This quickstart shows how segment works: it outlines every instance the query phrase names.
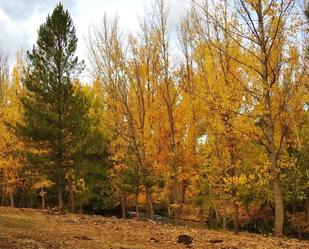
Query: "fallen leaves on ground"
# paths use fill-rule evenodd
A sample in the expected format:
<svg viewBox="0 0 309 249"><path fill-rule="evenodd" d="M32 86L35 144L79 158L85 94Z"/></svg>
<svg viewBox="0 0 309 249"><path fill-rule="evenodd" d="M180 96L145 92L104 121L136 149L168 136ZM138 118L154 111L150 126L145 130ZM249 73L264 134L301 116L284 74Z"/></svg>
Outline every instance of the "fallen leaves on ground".
<svg viewBox="0 0 309 249"><path fill-rule="evenodd" d="M291 249L302 249L309 248L309 242L293 239L266 237L258 235L246 233L241 233L237 236L230 232L225 232L215 231L198 228L176 227L169 224L157 224L153 222L146 221L126 220L114 218L107 218L100 216L95 216L71 214L57 215L37 210L29 209L15 209L2 207L0 210L0 249L50 249L54 248L73 249L148 249L158 248L171 249L177 248L234 249L278 249L282 248ZM178 244L177 239L180 234L186 234L194 239L193 244L189 245Z"/></svg>

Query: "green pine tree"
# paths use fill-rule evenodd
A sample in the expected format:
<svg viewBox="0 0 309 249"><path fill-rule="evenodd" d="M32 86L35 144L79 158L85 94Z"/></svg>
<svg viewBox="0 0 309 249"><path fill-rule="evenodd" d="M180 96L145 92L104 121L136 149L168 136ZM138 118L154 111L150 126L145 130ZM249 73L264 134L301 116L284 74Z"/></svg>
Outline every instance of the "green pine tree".
<svg viewBox="0 0 309 249"><path fill-rule="evenodd" d="M58 205L61 210L64 206L64 193L70 184L67 174L74 171L74 161L80 151L79 149L83 142L88 131L89 125L89 120L87 116L89 102L80 89L77 77L83 67L83 63L78 62L78 59L75 53L77 46L77 39L71 16L67 10L64 10L63 5L59 3L54 10L51 16L49 14L45 23L41 25L38 31L38 39L32 50L27 52L27 66L25 76L23 83L26 89L26 96L22 97L21 101L24 108L24 123L17 125L20 133L33 147L28 154L29 165L34 167L41 174L45 175L56 184L58 191Z"/></svg>

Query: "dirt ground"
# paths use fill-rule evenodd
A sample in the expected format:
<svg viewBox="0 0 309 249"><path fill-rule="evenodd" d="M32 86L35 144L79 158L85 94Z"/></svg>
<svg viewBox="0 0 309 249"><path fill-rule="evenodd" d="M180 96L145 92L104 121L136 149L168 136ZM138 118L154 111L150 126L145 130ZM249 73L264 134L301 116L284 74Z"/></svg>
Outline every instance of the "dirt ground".
<svg viewBox="0 0 309 249"><path fill-rule="evenodd" d="M177 227L167 224L163 225L148 221L124 220L113 218L107 218L99 216L77 215L68 214L64 215L58 215L42 211L30 209L15 209L2 207L0 210L0 249L40 249L47 248L80 249L147 249L158 248L171 249L178 248L233 249L241 249L245 248L256 249L277 249L282 248L291 249L296 248L309 249L309 242L292 239L265 237L258 235L246 233L241 233L236 236L230 232L223 232L200 229L181 227ZM177 239L180 234L185 234L193 237L194 243L190 246L178 244Z"/></svg>

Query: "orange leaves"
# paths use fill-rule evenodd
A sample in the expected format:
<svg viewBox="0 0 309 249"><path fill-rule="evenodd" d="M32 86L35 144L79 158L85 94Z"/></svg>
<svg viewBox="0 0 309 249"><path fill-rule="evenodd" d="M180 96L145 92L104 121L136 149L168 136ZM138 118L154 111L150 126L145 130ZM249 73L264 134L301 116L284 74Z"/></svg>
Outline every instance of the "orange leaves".
<svg viewBox="0 0 309 249"><path fill-rule="evenodd" d="M21 94L21 85L20 81L21 77L20 72L16 66L13 71L13 80L12 84L7 87L4 93L6 100L6 104L0 107L1 116L0 123L0 168L3 179L2 186L6 191L8 193L12 193L21 183L20 171L22 166L23 159L21 155L25 148L24 142L20 140L15 131L13 127L17 122L21 121L22 115L22 110L18 98L17 94Z"/></svg>
<svg viewBox="0 0 309 249"><path fill-rule="evenodd" d="M300 78L305 77L299 66L300 54L289 33L295 26L287 18L275 1L244 1L242 5L236 5L231 8L227 1L218 1L188 14L188 18L182 22L180 39L183 52L183 59L176 59L176 67L168 38L168 32L164 7L161 1L156 7L161 11L155 13L152 19L145 19L138 34L131 34L128 40L117 33L116 24L103 27L94 43L92 54L103 58L94 57L98 80L94 83L93 91L102 92L105 123L112 135L111 150L111 158L115 163L115 172L120 173L125 169L133 170L142 186L150 177L162 180L163 189L150 188L161 192L155 198L172 198L177 206L178 187L186 183L185 192L193 198L202 188L203 182L207 181L208 191L223 199L230 198L238 202L249 199L253 189L254 194L262 194L273 179L269 157L269 150L279 163L287 144L294 143L292 133L296 133L298 126L297 118L301 112L306 99ZM288 169L289 163L282 163L282 168Z"/></svg>
<svg viewBox="0 0 309 249"><path fill-rule="evenodd" d="M41 177L41 179L35 182L32 186L33 189L37 190L43 188L48 188L54 184L54 183L47 179L43 177Z"/></svg>

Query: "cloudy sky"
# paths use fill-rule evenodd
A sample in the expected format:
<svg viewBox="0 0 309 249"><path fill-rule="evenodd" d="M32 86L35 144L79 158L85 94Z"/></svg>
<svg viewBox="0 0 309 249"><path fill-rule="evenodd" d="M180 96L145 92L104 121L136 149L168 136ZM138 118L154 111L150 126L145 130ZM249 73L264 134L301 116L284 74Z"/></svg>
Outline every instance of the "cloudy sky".
<svg viewBox="0 0 309 249"><path fill-rule="evenodd" d="M8 55L10 60L10 64L14 63L15 54L20 48L29 49L36 40L37 31L41 23L45 21L47 14L51 12L59 0L0 0L0 47L5 50ZM86 60L87 55L85 41L85 35L86 37L90 26L100 23L105 12L110 18L118 14L120 21L121 29L135 31L138 26L138 16L142 16L146 6L151 4L152 0L60 0L71 13L77 32L79 38L78 51L78 55ZM189 0L167 0L171 23L176 23L183 15L189 4Z"/></svg>

